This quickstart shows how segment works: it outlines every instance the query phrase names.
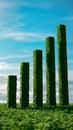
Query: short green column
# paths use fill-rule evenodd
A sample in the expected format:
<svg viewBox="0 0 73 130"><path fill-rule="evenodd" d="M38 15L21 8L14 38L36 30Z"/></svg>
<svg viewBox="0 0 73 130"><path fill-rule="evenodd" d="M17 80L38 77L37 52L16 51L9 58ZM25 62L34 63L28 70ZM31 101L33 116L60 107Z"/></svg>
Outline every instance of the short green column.
<svg viewBox="0 0 73 130"><path fill-rule="evenodd" d="M11 107L16 108L16 92L17 80L17 76L11 75L9 75L8 78L7 91L7 104L9 108Z"/></svg>

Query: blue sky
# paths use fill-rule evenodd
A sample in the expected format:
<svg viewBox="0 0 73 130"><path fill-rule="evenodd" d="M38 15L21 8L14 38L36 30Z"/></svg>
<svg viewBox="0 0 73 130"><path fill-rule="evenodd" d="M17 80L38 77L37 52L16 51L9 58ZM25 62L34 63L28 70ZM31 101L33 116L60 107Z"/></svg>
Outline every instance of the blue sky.
<svg viewBox="0 0 73 130"><path fill-rule="evenodd" d="M19 73L20 63L25 61L30 62L30 77L32 80L32 72L33 50L38 49L44 50L43 51L43 58L44 78L45 76L45 38L48 36L54 36L55 38L55 51L56 57L55 55L56 61L56 77L58 77L57 74L57 49L57 26L60 24L64 24L66 25L67 39L67 46L68 66L68 77L69 81L72 81L73 79L73 44L72 46L73 40L73 0L30 0L11 0L13 1L7 0L0 0L0 94L1 100L5 100L6 98L6 92L7 80L7 76L10 74L14 74L18 76L18 80L19 78ZM30 88L30 97L32 97L32 88ZM69 92L70 94L71 92L70 97L73 91L69 88L71 91ZM18 81L18 89L19 87L19 79ZM44 85L45 87L45 78L44 80ZM32 83L30 83L30 86L32 86ZM19 96L19 90L17 95ZM70 101L72 101L72 98L70 98ZM44 92L45 92L45 88L44 87Z"/></svg>

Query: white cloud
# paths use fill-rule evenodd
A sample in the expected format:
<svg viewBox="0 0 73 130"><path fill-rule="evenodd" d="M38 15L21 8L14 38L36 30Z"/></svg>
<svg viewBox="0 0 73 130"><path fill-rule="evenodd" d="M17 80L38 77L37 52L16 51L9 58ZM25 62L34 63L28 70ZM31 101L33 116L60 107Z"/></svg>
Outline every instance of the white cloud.
<svg viewBox="0 0 73 130"><path fill-rule="evenodd" d="M6 103L7 102L6 99L6 93L5 95L2 93L0 93L0 103Z"/></svg>
<svg viewBox="0 0 73 130"><path fill-rule="evenodd" d="M13 1L15 0L11 1L7 1L3 0L5 1L0 1L0 7L1 9L5 8L5 9L13 7L22 7L20 6L29 7L34 7L46 9L47 8L53 8L55 5L56 4L50 1L49 2L45 1L41 1L37 0L31 2L29 1Z"/></svg>
<svg viewBox="0 0 73 130"><path fill-rule="evenodd" d="M68 79L69 81L73 81L73 70L69 70L68 73Z"/></svg>
<svg viewBox="0 0 73 130"><path fill-rule="evenodd" d="M0 62L0 70L19 70L19 64L15 63L10 63L4 62Z"/></svg>
<svg viewBox="0 0 73 130"><path fill-rule="evenodd" d="M25 58L33 56L30 54L24 54L26 55L9 55L0 57L0 61L6 60L8 59L12 59Z"/></svg>
<svg viewBox="0 0 73 130"><path fill-rule="evenodd" d="M7 80L8 79L4 76L0 75L0 85L2 85L6 84ZM3 87L2 88L3 90ZM0 90L1 90L1 89L0 88Z"/></svg>
<svg viewBox="0 0 73 130"><path fill-rule="evenodd" d="M3 39L11 39L16 41L20 41L24 42L22 41L28 42L41 41L43 41L45 38L46 36L47 38L47 34L39 33L41 34L33 32L9 32L3 31L5 32L0 32L0 37L1 41ZM51 36L54 34L50 33L48 35L52 35Z"/></svg>
<svg viewBox="0 0 73 130"><path fill-rule="evenodd" d="M7 83L3 85L0 86L3 88L0 88L0 95L4 95L4 97L6 97L7 93ZM5 99L6 99L7 98L5 98Z"/></svg>

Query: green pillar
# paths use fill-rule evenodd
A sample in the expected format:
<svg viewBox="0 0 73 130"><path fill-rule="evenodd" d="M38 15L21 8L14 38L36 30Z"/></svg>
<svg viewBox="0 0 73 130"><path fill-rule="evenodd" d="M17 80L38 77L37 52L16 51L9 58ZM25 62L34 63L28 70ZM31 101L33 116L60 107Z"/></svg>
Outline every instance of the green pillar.
<svg viewBox="0 0 73 130"><path fill-rule="evenodd" d="M25 108L29 106L29 63L25 62L22 62L20 66L20 104L21 108Z"/></svg>
<svg viewBox="0 0 73 130"><path fill-rule="evenodd" d="M55 82L55 58L54 43L54 37L47 37L46 40L46 102L47 106L55 106L56 104L56 97Z"/></svg>
<svg viewBox="0 0 73 130"><path fill-rule="evenodd" d="M16 91L17 81L17 77L13 75L9 75L8 78L7 91L7 104L9 108L11 107L16 108Z"/></svg>
<svg viewBox="0 0 73 130"><path fill-rule="evenodd" d="M58 45L58 70L59 84L59 102L61 106L66 105L70 104L69 103L68 92L68 79L67 64L67 57L66 42L66 26L64 25L58 25L57 30Z"/></svg>
<svg viewBox="0 0 73 130"><path fill-rule="evenodd" d="M42 50L34 50L33 55L33 101L34 107L38 107L36 108L42 107L43 103L43 89L42 76L43 76L42 71Z"/></svg>

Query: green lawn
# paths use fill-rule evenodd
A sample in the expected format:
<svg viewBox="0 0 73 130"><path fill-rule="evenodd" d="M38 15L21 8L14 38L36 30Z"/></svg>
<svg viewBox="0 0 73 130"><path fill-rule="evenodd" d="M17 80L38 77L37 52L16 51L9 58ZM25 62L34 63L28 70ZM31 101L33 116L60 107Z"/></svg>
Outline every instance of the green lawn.
<svg viewBox="0 0 73 130"><path fill-rule="evenodd" d="M11 109L13 108L8 109L6 105L7 104L0 104L0 130L73 130L73 105L62 107L58 107L58 106L54 108L53 107L51 108L47 108L45 107L41 109L34 109L31 105L29 109L20 109L18 105L17 109Z"/></svg>

